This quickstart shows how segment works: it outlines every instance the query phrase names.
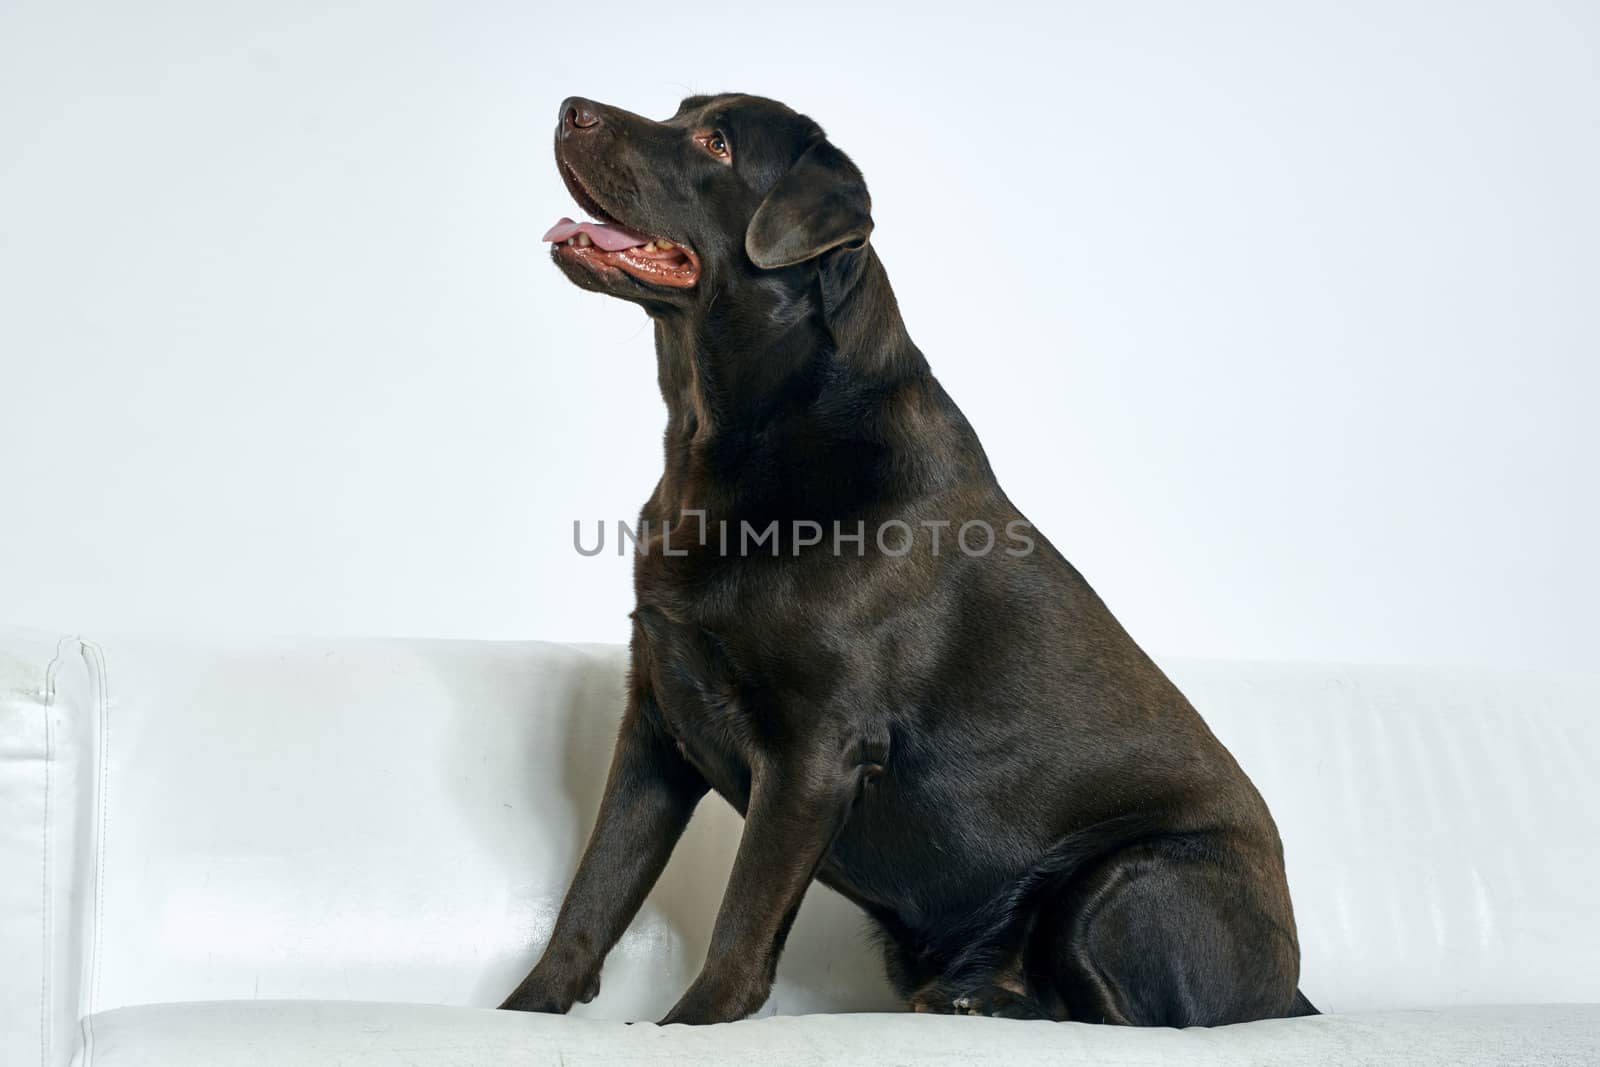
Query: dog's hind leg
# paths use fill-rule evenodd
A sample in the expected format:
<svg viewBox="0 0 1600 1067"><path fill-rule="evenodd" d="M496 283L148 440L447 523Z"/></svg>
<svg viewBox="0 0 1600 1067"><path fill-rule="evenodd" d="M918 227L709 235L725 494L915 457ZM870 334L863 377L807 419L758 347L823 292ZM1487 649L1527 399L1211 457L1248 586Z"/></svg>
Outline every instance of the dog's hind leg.
<svg viewBox="0 0 1600 1067"><path fill-rule="evenodd" d="M1212 1026L1297 1013L1298 950L1290 917L1273 914L1273 906L1237 868L1241 861L1224 846L1169 843L1158 839L1128 848L1095 865L1053 899L1042 900L1024 960L1031 990L1044 1005L1059 1003L1073 1020L1143 1026Z"/></svg>

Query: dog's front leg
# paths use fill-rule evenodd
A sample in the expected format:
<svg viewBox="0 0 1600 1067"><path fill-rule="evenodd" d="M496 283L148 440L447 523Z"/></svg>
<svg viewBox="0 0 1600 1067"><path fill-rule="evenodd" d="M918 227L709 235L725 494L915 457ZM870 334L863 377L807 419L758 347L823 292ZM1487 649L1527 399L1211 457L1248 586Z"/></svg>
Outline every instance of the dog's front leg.
<svg viewBox="0 0 1600 1067"><path fill-rule="evenodd" d="M661 1023L708 1023L736 1020L755 1012L768 997L783 944L809 883L848 814L860 780L861 767L829 767L830 759L801 764L795 761L752 769L751 791L741 841L714 928L707 958L700 974Z"/></svg>
<svg viewBox="0 0 1600 1067"><path fill-rule="evenodd" d="M635 693L621 726L596 825L564 901L547 946L537 965L500 1007L515 1010L564 1013L576 1002L588 1002L598 993L600 972L605 956L621 935L657 879L707 785L659 726L650 696Z"/></svg>

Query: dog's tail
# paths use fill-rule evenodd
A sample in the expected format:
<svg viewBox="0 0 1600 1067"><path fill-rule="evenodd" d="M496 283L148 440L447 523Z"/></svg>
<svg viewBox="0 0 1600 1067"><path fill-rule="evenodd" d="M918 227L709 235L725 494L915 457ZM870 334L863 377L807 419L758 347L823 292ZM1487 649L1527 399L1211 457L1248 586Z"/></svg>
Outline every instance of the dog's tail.
<svg viewBox="0 0 1600 1067"><path fill-rule="evenodd" d="M1292 1004L1285 1017L1291 1018L1318 1015L1322 1014L1297 987Z"/></svg>

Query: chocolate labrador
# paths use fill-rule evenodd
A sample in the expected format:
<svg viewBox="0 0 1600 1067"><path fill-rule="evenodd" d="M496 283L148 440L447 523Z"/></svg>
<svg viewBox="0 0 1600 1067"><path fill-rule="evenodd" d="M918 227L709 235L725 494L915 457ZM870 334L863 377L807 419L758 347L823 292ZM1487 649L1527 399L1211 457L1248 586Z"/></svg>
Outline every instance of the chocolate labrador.
<svg viewBox="0 0 1600 1067"><path fill-rule="evenodd" d="M708 1023L740 1019L763 1005L795 913L814 878L858 904L880 929L890 980L915 1010L1171 1026L1211 1025L1316 1012L1298 991L1299 951L1279 836L1261 795L1180 692L1136 644L1082 577L1007 500L973 431L909 336L875 247L869 195L861 173L812 120L770 99L735 94L689 97L665 123L575 97L560 106L555 159L570 194L594 221L563 220L547 234L555 264L578 286L639 304L652 320L666 421L664 470L639 519L628 697L597 822L541 959L503 1007L555 1013L596 996L603 960L644 900L703 794L714 789L745 816L742 837L702 971L663 1022Z"/></svg>

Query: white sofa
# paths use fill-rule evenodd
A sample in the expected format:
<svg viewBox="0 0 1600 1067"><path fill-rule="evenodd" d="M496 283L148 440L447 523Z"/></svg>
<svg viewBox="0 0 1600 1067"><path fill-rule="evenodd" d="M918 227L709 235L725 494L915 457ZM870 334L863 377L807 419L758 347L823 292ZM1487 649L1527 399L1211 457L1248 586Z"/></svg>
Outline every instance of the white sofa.
<svg viewBox="0 0 1600 1067"><path fill-rule="evenodd" d="M474 1065L707 1062L818 1063L1600 1063L1600 785L1600 678L1309 665L1168 663L1169 670L1265 793L1282 829L1304 953L1302 988L1328 1015L1207 1030L1148 1030L906 1014L888 990L854 909L819 886L811 890L761 1018L708 1028L622 1024L661 1016L698 970L739 827L725 803L708 797L661 883L605 966L601 996L564 1017L491 1012L539 953L595 811L620 706L625 653L617 647L410 640L87 640L0 626L0 1065Z"/></svg>

